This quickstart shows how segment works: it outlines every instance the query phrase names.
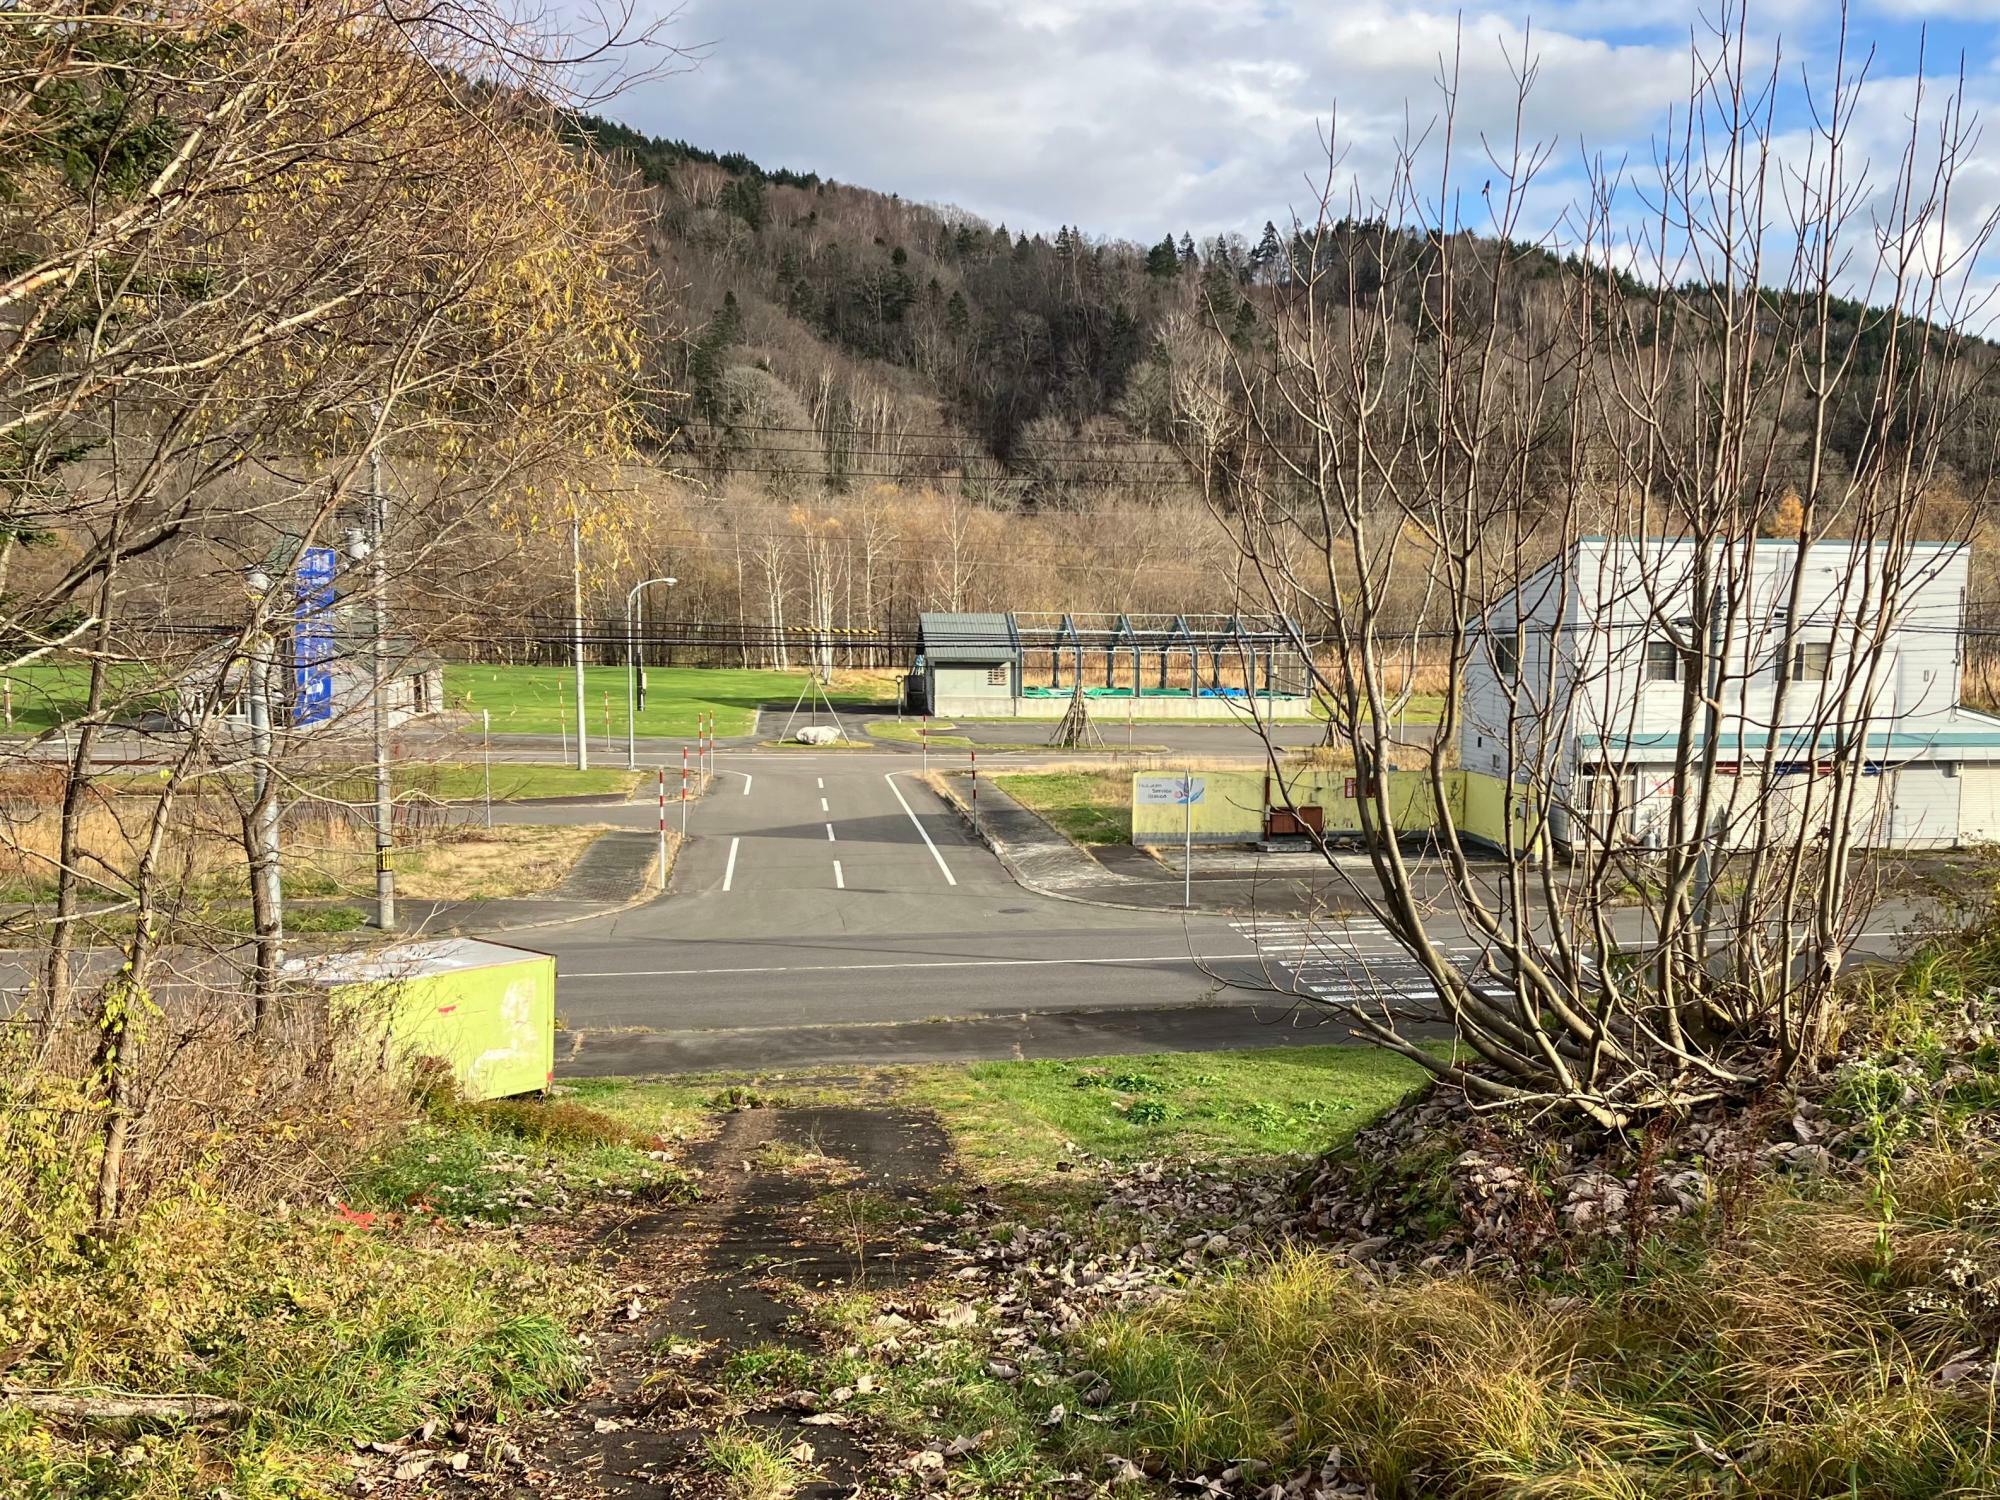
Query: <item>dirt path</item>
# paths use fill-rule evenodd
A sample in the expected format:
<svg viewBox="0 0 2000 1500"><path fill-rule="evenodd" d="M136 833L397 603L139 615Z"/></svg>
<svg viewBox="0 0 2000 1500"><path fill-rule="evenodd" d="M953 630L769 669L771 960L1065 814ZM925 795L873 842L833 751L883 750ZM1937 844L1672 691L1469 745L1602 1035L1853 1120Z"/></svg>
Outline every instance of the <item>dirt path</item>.
<svg viewBox="0 0 2000 1500"><path fill-rule="evenodd" d="M917 1111L885 1108L745 1109L726 1116L721 1131L696 1154L702 1196L688 1207L650 1213L626 1225L608 1243L623 1306L595 1337L593 1383L574 1404L542 1423L526 1444L525 1480L512 1490L519 1500L620 1500L624 1497L703 1497L728 1493L713 1452L717 1433L725 1444L751 1438L815 1475L797 1494L824 1497L869 1494L878 1456L839 1426L807 1423L813 1405L796 1388L803 1355L820 1347L799 1316L813 1295L901 1286L925 1268L925 1258L899 1237L894 1225L951 1174L949 1143L934 1119Z"/></svg>

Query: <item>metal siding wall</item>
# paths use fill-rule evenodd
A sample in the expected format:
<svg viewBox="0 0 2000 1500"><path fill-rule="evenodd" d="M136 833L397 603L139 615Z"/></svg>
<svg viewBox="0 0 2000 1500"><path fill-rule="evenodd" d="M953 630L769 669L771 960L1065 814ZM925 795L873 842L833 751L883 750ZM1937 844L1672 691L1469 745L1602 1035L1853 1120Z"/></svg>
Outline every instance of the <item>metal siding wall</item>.
<svg viewBox="0 0 2000 1500"><path fill-rule="evenodd" d="M1012 701L1010 685L990 684L987 680L988 667L982 666L962 666L940 665L934 671L937 701L946 708L933 711L947 711L953 704L977 703L983 710L994 704L1004 705Z"/></svg>
<svg viewBox="0 0 2000 1500"><path fill-rule="evenodd" d="M1893 802L1888 829L1890 848L1923 848L1948 847L1958 842L1960 789L1960 779L1944 776L1939 762L1919 762L1903 766L1889 774L1894 776Z"/></svg>

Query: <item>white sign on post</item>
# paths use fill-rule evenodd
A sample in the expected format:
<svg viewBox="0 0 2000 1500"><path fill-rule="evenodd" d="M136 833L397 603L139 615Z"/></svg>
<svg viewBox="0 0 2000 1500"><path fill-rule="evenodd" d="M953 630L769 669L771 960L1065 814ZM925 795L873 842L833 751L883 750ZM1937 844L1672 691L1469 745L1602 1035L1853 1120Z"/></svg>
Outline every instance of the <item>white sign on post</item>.
<svg viewBox="0 0 2000 1500"><path fill-rule="evenodd" d="M1191 776L1140 776L1136 784L1136 801L1138 805L1161 806L1190 806L1205 801L1206 778Z"/></svg>

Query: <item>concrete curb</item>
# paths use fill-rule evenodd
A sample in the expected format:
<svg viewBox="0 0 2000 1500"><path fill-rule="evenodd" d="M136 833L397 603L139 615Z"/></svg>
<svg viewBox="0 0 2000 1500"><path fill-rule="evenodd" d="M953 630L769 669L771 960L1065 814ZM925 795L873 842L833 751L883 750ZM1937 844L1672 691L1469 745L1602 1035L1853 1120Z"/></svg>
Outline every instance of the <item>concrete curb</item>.
<svg viewBox="0 0 2000 1500"><path fill-rule="evenodd" d="M1192 907L1145 905L1077 894L1049 887L1026 873L1021 867L1015 847L1003 839L994 837L986 827L974 824L968 804L951 778L959 773L941 772L941 793L948 806L955 810L974 838L992 851L1010 877L1023 889L1046 898L1105 909L1131 911L1157 915L1229 915L1229 908ZM1062 838L1079 860L1091 858L1052 828L1051 838ZM1003 792L1009 806L1027 817L1040 818ZM1102 870L1099 878L1116 881L1127 878Z"/></svg>

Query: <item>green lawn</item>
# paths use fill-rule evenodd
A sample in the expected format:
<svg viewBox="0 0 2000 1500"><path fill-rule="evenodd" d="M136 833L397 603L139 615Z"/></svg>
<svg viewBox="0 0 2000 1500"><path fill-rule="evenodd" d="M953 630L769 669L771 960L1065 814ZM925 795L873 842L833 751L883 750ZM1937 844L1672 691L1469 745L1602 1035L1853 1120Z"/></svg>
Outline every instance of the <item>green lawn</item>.
<svg viewBox="0 0 2000 1500"><path fill-rule="evenodd" d="M564 765L528 764L495 760L491 766L492 794L496 801L567 796L627 794L647 772L633 772L618 768L595 768L581 772ZM463 763L396 762L392 772L393 786L398 795L416 792L444 801L480 801L485 793L485 769L479 761ZM358 766L350 778L341 778L322 794L343 800L364 802L372 797L372 770Z"/></svg>
<svg viewBox="0 0 2000 1500"><path fill-rule="evenodd" d="M963 1068L922 1070L907 1085L909 1097L938 1111L965 1162L979 1173L1014 1179L1041 1178L1074 1147L1112 1163L1166 1157L1227 1160L1322 1150L1341 1143L1412 1089L1424 1076L1414 1063L1370 1047L1313 1046L1228 1052L976 1064Z"/></svg>
<svg viewBox="0 0 2000 1500"><path fill-rule="evenodd" d="M932 722L928 742L932 750L971 750L1003 752L1033 751L1044 747L1034 742L983 740L964 733L959 723L939 720ZM1099 724L1105 738L1102 747L1082 748L1067 752L1078 756L1167 753L1166 747L1144 743L1127 744L1123 737L1115 733L1116 725ZM919 719L875 721L867 727L868 736L878 740L914 745L922 744ZM1022 721L992 719L968 721L972 723L1016 723ZM1051 721L1047 731L1052 734L1055 726Z"/></svg>
<svg viewBox="0 0 2000 1500"><path fill-rule="evenodd" d="M635 722L638 736L693 739L701 713L714 712L717 735L749 734L757 706L774 703L789 708L807 681L804 673L712 668L653 668L648 671L647 705ZM455 665L446 667L446 697L456 708L490 711L494 733L554 734L575 729L574 677L570 667L502 667ZM622 747L627 723L627 674L622 667L586 668L586 720L592 751ZM837 688L832 697L841 708L892 703L894 683L886 679L859 679L854 685ZM782 708L770 728L782 725Z"/></svg>
<svg viewBox="0 0 2000 1500"><path fill-rule="evenodd" d="M1131 773L1127 769L1083 772L1026 772L997 774L993 779L1002 788L1076 842L1086 845L1113 845L1131 842Z"/></svg>
<svg viewBox="0 0 2000 1500"><path fill-rule="evenodd" d="M718 735L749 733L754 709L761 704L792 704L806 681L805 673L703 668L655 668L648 670L648 704L636 723L640 736L694 739L699 713L714 712ZM446 665L446 697L455 707L490 710L495 733L575 733L574 677L568 667ZM81 716L89 669L79 661L33 663L12 673L14 713L10 734L35 734ZM586 668L586 718L593 752L622 743L626 730L627 674L622 667ZM134 714L158 702L141 665L122 664L112 672L112 703L122 714ZM893 705L895 686L892 678L857 676L834 690L833 701L843 709Z"/></svg>
<svg viewBox="0 0 2000 1500"><path fill-rule="evenodd" d="M6 674L12 685L12 723L0 727L2 733L23 735L38 734L80 717L87 694L89 668L81 662L34 662ZM152 689L148 669L137 663L115 664L108 673L107 706L117 715L132 716L159 705L163 695Z"/></svg>

